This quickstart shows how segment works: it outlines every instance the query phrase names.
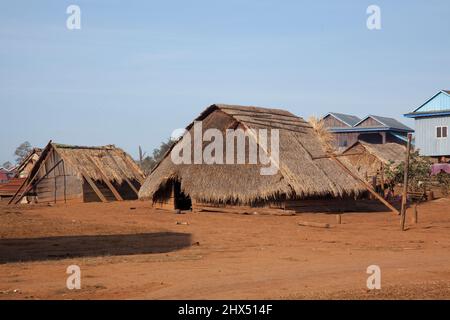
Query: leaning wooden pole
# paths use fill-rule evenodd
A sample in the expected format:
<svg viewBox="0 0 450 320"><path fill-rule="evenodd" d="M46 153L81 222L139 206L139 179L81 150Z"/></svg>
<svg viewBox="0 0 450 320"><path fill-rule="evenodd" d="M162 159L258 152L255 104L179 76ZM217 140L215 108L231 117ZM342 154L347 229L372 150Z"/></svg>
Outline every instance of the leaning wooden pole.
<svg viewBox="0 0 450 320"><path fill-rule="evenodd" d="M410 160L410 156L411 144L412 134L408 134L408 140L406 154L405 158L404 175L403 191L402 195L401 212L401 230L405 232L406 211L407 200L408 182L409 164Z"/></svg>
<svg viewBox="0 0 450 320"><path fill-rule="evenodd" d="M24 186L27 188L36 178L50 154L50 153L51 152L46 149L50 147L52 143L52 140L50 140L46 148L42 152L42 156L46 150L47 150L47 152L43 159L40 163L39 162L40 158L35 164L33 168L38 166L37 165L39 164L39 168L36 171L32 178L29 177L24 180L24 182L11 199L9 200L8 205L12 204L15 199L18 195ZM23 198L24 194L22 192L20 200ZM18 203L17 201L16 204Z"/></svg>
<svg viewBox="0 0 450 320"><path fill-rule="evenodd" d="M21 195L18 200L16 200L14 204L18 204L26 195L29 191L31 191L33 185L37 185L38 184L50 174L63 160L62 159L46 172L46 174L41 177L34 182L33 181L34 179L30 181L25 190Z"/></svg>
<svg viewBox="0 0 450 320"><path fill-rule="evenodd" d="M354 173L347 167L338 159L331 155L331 159L335 160L343 169L355 179L365 186L365 187L370 193L387 207L393 212L399 215L399 211L375 191L370 184L365 181L356 174Z"/></svg>

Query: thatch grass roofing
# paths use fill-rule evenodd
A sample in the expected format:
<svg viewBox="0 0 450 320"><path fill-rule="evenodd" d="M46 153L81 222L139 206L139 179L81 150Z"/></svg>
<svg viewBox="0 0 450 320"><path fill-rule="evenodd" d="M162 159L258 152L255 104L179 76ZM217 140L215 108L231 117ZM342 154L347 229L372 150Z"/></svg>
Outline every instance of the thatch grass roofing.
<svg viewBox="0 0 450 320"><path fill-rule="evenodd" d="M342 152L342 154L351 154L356 147L360 145L370 154L376 157L377 159L385 164L389 164L390 162L397 163L404 161L405 158L406 148L405 146L397 143L375 144L362 141L357 141L352 145Z"/></svg>
<svg viewBox="0 0 450 320"><path fill-rule="evenodd" d="M180 182L182 191L193 199L203 202L224 203L250 204L260 201L269 201L283 198L294 199L309 197L326 196L340 197L357 195L364 191L358 181L348 174L332 158L326 158L327 155L311 125L303 119L283 110L255 107L215 104L203 111L196 121L203 121L203 129L215 128L223 131L228 128L235 128L239 126L245 129L279 129L280 139L280 169L277 174L270 176L260 176L260 169L264 166L251 164L240 165L220 164L209 165L205 164L186 164L176 165L171 161L170 153L176 144L169 150L147 178L140 191L139 198L157 201L158 191L163 188L171 181L176 180ZM186 129L192 133L194 121Z"/></svg>
<svg viewBox="0 0 450 320"><path fill-rule="evenodd" d="M353 169L362 179L367 179L368 182L374 177L380 175L386 166L389 165L397 166L404 161L406 151L406 147L397 143L373 144L361 141L358 141L342 152L342 157L340 157L341 161L348 167Z"/></svg>
<svg viewBox="0 0 450 320"><path fill-rule="evenodd" d="M139 167L129 155L121 149L112 145L97 147L76 146L53 143L49 143L42 153L40 158L32 171L38 170L41 161L43 161L48 153L53 149L62 159L62 160L81 176L81 172L94 180L98 181L103 180L103 173L109 181L113 181L122 184L125 177L130 180L135 180L143 183L144 176Z"/></svg>

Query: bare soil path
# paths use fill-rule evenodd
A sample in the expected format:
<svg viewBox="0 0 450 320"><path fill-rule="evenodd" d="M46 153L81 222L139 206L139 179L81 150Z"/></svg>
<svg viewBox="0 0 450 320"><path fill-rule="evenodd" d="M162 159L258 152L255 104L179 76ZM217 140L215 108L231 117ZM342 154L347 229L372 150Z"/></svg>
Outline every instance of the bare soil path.
<svg viewBox="0 0 450 320"><path fill-rule="evenodd" d="M103 204L99 203L70 205L8 207L0 202L0 299L330 299L433 299L450 299L450 199L441 199L421 205L419 225L410 225L407 232L399 232L399 218L389 212L343 214L342 225L335 225L335 215L317 214L303 214L296 216L254 216L218 213L193 213L178 215L171 212L152 209L149 203L139 201ZM82 290L70 291L66 288L66 267L79 264L82 274ZM379 265L382 272L382 291L368 291L366 287L368 265ZM329 229L297 226L299 221L327 222L334 225Z"/></svg>

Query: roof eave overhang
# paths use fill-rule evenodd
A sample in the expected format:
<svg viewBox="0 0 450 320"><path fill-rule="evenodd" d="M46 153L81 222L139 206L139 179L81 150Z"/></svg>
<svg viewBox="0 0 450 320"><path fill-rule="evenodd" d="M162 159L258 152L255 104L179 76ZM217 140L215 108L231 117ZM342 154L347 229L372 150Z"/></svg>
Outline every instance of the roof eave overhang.
<svg viewBox="0 0 450 320"><path fill-rule="evenodd" d="M328 130L333 133L342 133L363 132L380 132L380 131L384 132L388 131L401 132L409 133L415 131L412 129L405 129L386 127L377 127L375 128L366 127L362 128L344 128L346 129L329 128Z"/></svg>
<svg viewBox="0 0 450 320"><path fill-rule="evenodd" d="M413 113L415 112L411 113L404 114L405 117L410 118L416 118L429 117L448 116L450 115L450 110L446 111L433 112Z"/></svg>

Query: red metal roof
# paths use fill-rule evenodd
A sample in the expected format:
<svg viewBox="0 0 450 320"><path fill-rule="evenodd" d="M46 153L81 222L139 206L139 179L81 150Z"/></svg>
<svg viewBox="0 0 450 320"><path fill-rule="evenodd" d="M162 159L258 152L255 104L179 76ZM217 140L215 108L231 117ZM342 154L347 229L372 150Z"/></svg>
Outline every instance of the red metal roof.
<svg viewBox="0 0 450 320"><path fill-rule="evenodd" d="M7 172L0 170L0 181L2 181L9 180L10 178Z"/></svg>
<svg viewBox="0 0 450 320"><path fill-rule="evenodd" d="M0 196L13 196L17 191L20 187L26 178L12 178L8 183L2 184L0 186Z"/></svg>

